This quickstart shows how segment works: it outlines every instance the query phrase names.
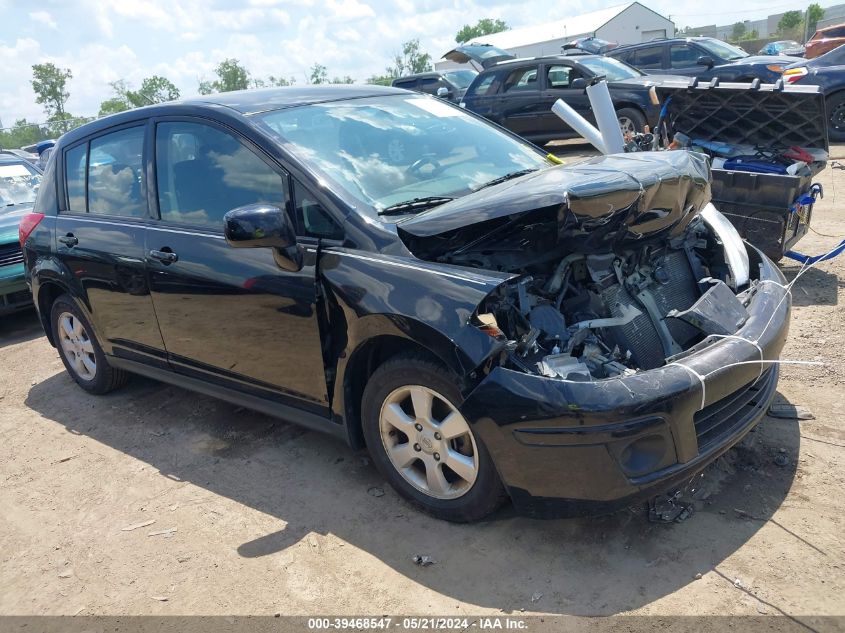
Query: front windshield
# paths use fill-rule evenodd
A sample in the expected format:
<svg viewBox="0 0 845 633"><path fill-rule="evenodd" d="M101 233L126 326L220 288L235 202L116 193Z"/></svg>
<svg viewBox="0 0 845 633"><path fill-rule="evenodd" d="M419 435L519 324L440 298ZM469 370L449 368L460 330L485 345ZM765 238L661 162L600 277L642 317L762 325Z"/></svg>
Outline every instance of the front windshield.
<svg viewBox="0 0 845 633"><path fill-rule="evenodd" d="M550 166L544 154L532 146L507 135L460 109L438 99L425 96L389 95L295 107L256 115L263 127L281 142L285 148L328 180L332 180L350 196L377 211L419 198L442 197L455 198L471 192L498 178L520 171Z"/></svg>
<svg viewBox="0 0 845 633"><path fill-rule="evenodd" d="M704 48L710 53L716 57L731 61L743 58L748 57L748 53L739 48L719 40L711 39L698 40L698 44Z"/></svg>
<svg viewBox="0 0 845 633"><path fill-rule="evenodd" d="M471 70L460 70L456 71L450 71L444 73L445 78L451 83L461 89L466 89L472 82L478 73Z"/></svg>
<svg viewBox="0 0 845 633"><path fill-rule="evenodd" d="M0 214L16 205L33 204L42 178L38 172L25 163L13 163L11 164L0 164Z"/></svg>
<svg viewBox="0 0 845 633"><path fill-rule="evenodd" d="M596 57L594 58L584 58L578 59L579 63L585 66L595 74L605 76L608 81L618 81L643 76L642 72L617 59L608 57Z"/></svg>

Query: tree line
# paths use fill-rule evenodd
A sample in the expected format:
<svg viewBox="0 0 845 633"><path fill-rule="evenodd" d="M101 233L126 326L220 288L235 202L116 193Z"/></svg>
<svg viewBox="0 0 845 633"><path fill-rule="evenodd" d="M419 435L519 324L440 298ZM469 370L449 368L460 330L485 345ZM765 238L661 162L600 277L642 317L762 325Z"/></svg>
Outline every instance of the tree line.
<svg viewBox="0 0 845 633"><path fill-rule="evenodd" d="M43 139L57 137L71 129L94 118L77 117L68 112L66 105L71 96L67 85L73 76L71 70L48 63L32 65L33 74L31 84L37 103L43 107L46 118L45 124L30 123L25 118L16 120L11 128L0 131L0 147L16 148L33 144ZM112 95L101 102L97 116L106 116L139 107L179 99L181 91L167 78L157 74L143 79L137 89L125 80L111 82ZM199 78L197 89L201 95L257 88L296 85L294 76L271 75L265 78L255 77L237 58L227 58L217 64L212 79ZM374 74L365 81L369 84L390 85L394 79L407 75L433 70L432 55L422 50L418 38L404 42L382 74ZM509 29L503 20L483 18L474 25L464 25L456 34L455 41L460 44L488 34ZM330 75L326 65L314 63L305 79L305 84L350 84L355 82L351 76Z"/></svg>

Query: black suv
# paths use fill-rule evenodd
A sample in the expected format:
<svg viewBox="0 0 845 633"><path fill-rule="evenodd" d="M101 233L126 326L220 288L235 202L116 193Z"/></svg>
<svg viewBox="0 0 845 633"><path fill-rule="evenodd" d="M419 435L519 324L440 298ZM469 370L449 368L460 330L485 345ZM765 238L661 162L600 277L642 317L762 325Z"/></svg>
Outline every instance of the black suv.
<svg viewBox="0 0 845 633"><path fill-rule="evenodd" d="M585 89L588 83L605 76L623 132L641 132L645 124L655 125L659 114L659 105L654 87L666 79L680 79L676 77L659 77L649 76L617 60L602 56L585 54L576 56L564 55L502 61L489 66L475 78L463 98L462 105L519 135L534 142L545 142L570 136L575 133L550 108L560 98L593 124L595 120Z"/></svg>
<svg viewBox="0 0 845 633"><path fill-rule="evenodd" d="M355 447L367 447L378 470L405 498L441 518L463 522L486 516L508 497L529 514L604 512L682 483L737 442L760 420L774 395L778 370L759 361L777 358L787 334L790 303L780 271L755 248L743 244L729 222L709 205L708 163L694 152L661 152L599 157L572 167L555 165L536 147L442 100L385 86L311 86L218 94L132 110L92 122L63 135L52 154L34 208L20 223L26 273L44 330L76 384L93 395L107 393L136 373L202 392L340 437Z"/></svg>
<svg viewBox="0 0 845 633"><path fill-rule="evenodd" d="M651 41L617 48L606 52L608 56L621 60L649 74L667 74L693 76L706 81L717 76L721 81L749 82L756 78L765 83L774 83L779 79L784 68L801 58L782 56L750 55L742 49L717 39L705 37L691 37Z"/></svg>
<svg viewBox="0 0 845 633"><path fill-rule="evenodd" d="M393 80L392 86L429 94L443 98L456 103L460 101L469 86L477 75L476 71L469 69L456 69L440 72L435 71L405 76Z"/></svg>

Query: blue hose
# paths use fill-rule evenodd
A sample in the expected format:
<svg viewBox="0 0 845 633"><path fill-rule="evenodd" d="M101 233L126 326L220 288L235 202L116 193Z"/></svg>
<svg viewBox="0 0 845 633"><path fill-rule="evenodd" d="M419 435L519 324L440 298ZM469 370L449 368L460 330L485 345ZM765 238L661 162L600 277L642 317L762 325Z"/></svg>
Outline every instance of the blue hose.
<svg viewBox="0 0 845 633"><path fill-rule="evenodd" d="M835 249L825 254L814 256L808 256L792 250L786 252L784 255L789 258L805 264L814 264L818 262L831 259L841 254L845 249L845 238Z"/></svg>

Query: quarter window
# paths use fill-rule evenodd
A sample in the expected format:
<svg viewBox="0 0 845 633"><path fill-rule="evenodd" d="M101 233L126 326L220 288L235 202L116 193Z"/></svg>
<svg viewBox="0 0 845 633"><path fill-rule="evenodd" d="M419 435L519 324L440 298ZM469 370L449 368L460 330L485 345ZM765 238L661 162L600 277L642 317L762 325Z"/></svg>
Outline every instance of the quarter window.
<svg viewBox="0 0 845 633"><path fill-rule="evenodd" d="M97 214L139 218L146 216L146 206L143 193L143 159L144 127L139 126L118 131L92 139L90 143L90 155L88 161L88 213Z"/></svg>
<svg viewBox="0 0 845 633"><path fill-rule="evenodd" d="M71 211L85 213L87 210L85 192L85 176L87 165L87 142L67 150L65 154L65 180L67 189L68 203L68 210Z"/></svg>
<svg viewBox="0 0 845 633"><path fill-rule="evenodd" d="M321 238L336 239L343 239L343 233L341 229L331 216L322 206L311 193L298 182L294 180L293 184L296 219L297 223L304 235Z"/></svg>
<svg viewBox="0 0 845 633"><path fill-rule="evenodd" d="M285 209L285 187L283 177L233 136L208 125L184 122L164 122L156 126L156 166L158 202L162 220L182 224L222 229L223 215L233 208L256 203L270 203Z"/></svg>

